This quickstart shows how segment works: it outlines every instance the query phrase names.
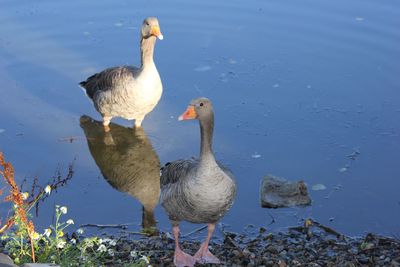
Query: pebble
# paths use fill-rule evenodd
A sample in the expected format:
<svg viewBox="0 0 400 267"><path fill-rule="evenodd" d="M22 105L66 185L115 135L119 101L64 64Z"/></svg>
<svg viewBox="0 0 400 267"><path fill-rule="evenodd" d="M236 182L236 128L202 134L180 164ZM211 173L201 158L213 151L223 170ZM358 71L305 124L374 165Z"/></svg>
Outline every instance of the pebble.
<svg viewBox="0 0 400 267"><path fill-rule="evenodd" d="M256 235L239 234L232 237L233 242L223 242L216 237L211 241L212 253L221 260L222 266L251 267L255 266L274 267L299 266L327 267L340 266L348 267L363 266L385 266L400 267L400 241L393 239L370 234L366 237L360 237L354 238L350 237L340 238L322 231L317 235L308 236L306 231L295 231L272 233L256 229ZM155 266L161 266L168 267L173 266L172 260L174 248L174 241L168 238L167 233L160 233L160 235L152 238L129 239L125 237L118 239L114 258L107 258L108 262L118 262L122 266L131 262L130 251L136 251L142 255L150 256L150 265ZM193 241L182 238L181 245L183 250L192 255L197 251L200 245L200 241ZM365 249L366 245L374 249ZM0 252L5 250L0 245ZM10 267L15 265L4 266Z"/></svg>
<svg viewBox="0 0 400 267"><path fill-rule="evenodd" d="M267 251L273 254L278 254L278 250L277 249L274 245L271 245L267 247Z"/></svg>
<svg viewBox="0 0 400 267"><path fill-rule="evenodd" d="M399 267L400 266L400 262L393 260L391 262L391 266L395 267Z"/></svg>
<svg viewBox="0 0 400 267"><path fill-rule="evenodd" d="M61 266L53 264L47 263L28 263L21 266L24 267L59 267Z"/></svg>

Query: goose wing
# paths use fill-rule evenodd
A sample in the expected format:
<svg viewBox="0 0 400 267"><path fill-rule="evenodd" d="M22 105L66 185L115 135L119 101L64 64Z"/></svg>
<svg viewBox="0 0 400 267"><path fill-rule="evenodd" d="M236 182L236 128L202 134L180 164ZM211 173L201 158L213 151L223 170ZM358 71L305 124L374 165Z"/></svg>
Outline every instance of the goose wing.
<svg viewBox="0 0 400 267"><path fill-rule="evenodd" d="M217 161L218 166L222 169L221 170L233 180L235 180L235 178L232 172L228 167L224 166L221 162Z"/></svg>
<svg viewBox="0 0 400 267"><path fill-rule="evenodd" d="M119 88L123 88L124 84L131 79L137 76L140 70L141 69L131 66L120 66L118 67L114 67L106 69L102 71L91 76L85 81L80 82L79 85L86 90L86 94L92 99L97 91L104 91L115 90Z"/></svg>
<svg viewBox="0 0 400 267"><path fill-rule="evenodd" d="M177 160L173 162L169 162L165 164L166 165L161 168L161 186L164 186L169 184L173 184L177 182L182 178L185 177L197 167L198 163L198 159L188 159L182 160L184 159L180 160Z"/></svg>

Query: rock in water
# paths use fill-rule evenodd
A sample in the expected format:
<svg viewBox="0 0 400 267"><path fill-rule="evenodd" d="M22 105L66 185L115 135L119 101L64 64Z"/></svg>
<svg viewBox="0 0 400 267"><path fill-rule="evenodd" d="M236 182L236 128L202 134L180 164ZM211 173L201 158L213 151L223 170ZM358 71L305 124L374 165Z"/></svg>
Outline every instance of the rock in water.
<svg viewBox="0 0 400 267"><path fill-rule="evenodd" d="M281 178L269 175L268 175L263 178L261 183L260 196L261 202L261 206L267 208L278 208L283 207L302 206L311 204L311 200L308 194L307 187L303 181L295 182L291 182Z"/></svg>

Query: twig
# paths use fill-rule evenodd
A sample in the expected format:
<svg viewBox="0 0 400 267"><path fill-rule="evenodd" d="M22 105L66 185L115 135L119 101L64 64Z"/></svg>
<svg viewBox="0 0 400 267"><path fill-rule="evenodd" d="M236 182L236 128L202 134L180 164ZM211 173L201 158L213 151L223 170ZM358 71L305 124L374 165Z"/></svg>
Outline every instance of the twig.
<svg viewBox="0 0 400 267"><path fill-rule="evenodd" d="M88 227L105 228L120 228L125 229L130 225L134 225L132 224L103 224L105 225L101 224L82 224L84 225L80 225L80 227Z"/></svg>
<svg viewBox="0 0 400 267"><path fill-rule="evenodd" d="M275 223L276 222L274 217L269 213L268 214L271 218L271 222L266 226L269 226Z"/></svg>
<svg viewBox="0 0 400 267"><path fill-rule="evenodd" d="M290 227L287 229L292 230L302 233L304 232L305 228L304 226L293 226L295 227Z"/></svg>
<svg viewBox="0 0 400 267"><path fill-rule="evenodd" d="M331 228L320 223L315 221L311 221L313 222L313 224L322 229L326 232L337 236L338 238L343 237L343 234L340 233Z"/></svg>
<svg viewBox="0 0 400 267"><path fill-rule="evenodd" d="M218 228L223 234L225 238L226 239L239 251L242 256L244 256L244 254L242 250L232 238L224 231L223 226L221 223L217 225L219 226Z"/></svg>
<svg viewBox="0 0 400 267"><path fill-rule="evenodd" d="M59 137L58 142L67 142L72 143L76 140L82 139L82 137L80 136L68 136L70 137L60 138Z"/></svg>
<svg viewBox="0 0 400 267"><path fill-rule="evenodd" d="M196 229L191 232L189 232L189 233L182 236L180 237L185 238L193 234L201 231L205 229L206 227L207 229L207 225L205 225L201 227Z"/></svg>
<svg viewBox="0 0 400 267"><path fill-rule="evenodd" d="M151 234L142 232L130 231L121 231L124 233L134 235L149 236L151 236L149 235Z"/></svg>
<svg viewBox="0 0 400 267"><path fill-rule="evenodd" d="M337 238L341 238L345 236L329 227L322 224L311 219L307 219L308 223L305 224L305 226L302 226L290 227L289 230L294 230L303 233L312 233L310 232L309 231L310 227L314 225L315 226L323 230L328 233L335 235Z"/></svg>

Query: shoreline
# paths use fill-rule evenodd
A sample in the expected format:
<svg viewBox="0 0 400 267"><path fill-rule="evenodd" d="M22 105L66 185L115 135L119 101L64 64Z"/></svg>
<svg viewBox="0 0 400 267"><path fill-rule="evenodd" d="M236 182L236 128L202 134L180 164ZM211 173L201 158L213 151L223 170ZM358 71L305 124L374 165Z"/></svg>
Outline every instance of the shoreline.
<svg viewBox="0 0 400 267"><path fill-rule="evenodd" d="M244 233L239 234L222 230L223 238L213 238L210 244L210 251L221 260L221 265L206 265L196 264L196 266L246 266L251 267L255 266L266 267L303 266L386 266L400 267L400 242L398 238L382 236L370 233L360 237L350 237L341 234L316 222L308 220L304 225L288 228L287 231L269 232L263 227L254 227L254 237ZM144 256L149 259L149 264L144 266L173 266L174 240L169 232L161 232L153 236L138 235L134 232L135 238L128 232L124 235L106 236L100 235L102 239L116 240L113 255L108 255L103 259L102 266L143 266L141 265L132 265L135 260L133 252L138 255L137 259ZM201 244L201 240L191 240L187 234L181 238L181 248L193 256ZM189 235L194 234L204 230L200 228ZM4 250L4 246L0 246L0 253Z"/></svg>

